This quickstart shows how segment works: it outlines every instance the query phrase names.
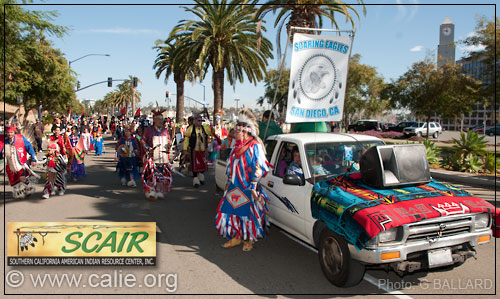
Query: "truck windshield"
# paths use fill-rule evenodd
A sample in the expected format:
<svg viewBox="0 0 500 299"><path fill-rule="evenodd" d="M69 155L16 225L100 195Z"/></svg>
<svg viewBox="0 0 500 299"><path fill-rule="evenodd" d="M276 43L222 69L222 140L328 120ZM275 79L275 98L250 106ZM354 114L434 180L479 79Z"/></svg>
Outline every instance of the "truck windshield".
<svg viewBox="0 0 500 299"><path fill-rule="evenodd" d="M359 162L361 154L367 149L373 146L385 144L381 141L366 141L364 142L352 142L320 143L310 143L305 145L305 149L307 157L307 164L314 182L320 181L327 176L340 174L351 171L359 171Z"/></svg>

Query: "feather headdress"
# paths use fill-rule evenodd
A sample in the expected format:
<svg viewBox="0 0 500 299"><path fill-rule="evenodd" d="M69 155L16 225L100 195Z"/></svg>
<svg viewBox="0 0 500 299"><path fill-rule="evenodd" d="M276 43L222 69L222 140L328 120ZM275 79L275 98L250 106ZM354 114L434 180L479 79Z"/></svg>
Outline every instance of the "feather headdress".
<svg viewBox="0 0 500 299"><path fill-rule="evenodd" d="M247 108L244 108L239 111L238 116L238 120L237 125L240 126L245 127L249 129L248 131L252 136L257 138L259 134L258 126L257 123L255 115L251 112L251 110Z"/></svg>

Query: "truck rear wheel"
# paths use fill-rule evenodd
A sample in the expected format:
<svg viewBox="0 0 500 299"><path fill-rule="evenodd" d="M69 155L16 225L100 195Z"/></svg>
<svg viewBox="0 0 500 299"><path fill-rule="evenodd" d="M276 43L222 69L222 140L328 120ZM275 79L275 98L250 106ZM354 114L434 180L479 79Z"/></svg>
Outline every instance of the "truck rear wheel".
<svg viewBox="0 0 500 299"><path fill-rule="evenodd" d="M365 270L365 266L355 260L351 259L350 253L346 240L329 229L325 227L321 232L319 244L319 253L318 251L320 266L325 276L333 285L340 287L350 287L358 284L364 276Z"/></svg>

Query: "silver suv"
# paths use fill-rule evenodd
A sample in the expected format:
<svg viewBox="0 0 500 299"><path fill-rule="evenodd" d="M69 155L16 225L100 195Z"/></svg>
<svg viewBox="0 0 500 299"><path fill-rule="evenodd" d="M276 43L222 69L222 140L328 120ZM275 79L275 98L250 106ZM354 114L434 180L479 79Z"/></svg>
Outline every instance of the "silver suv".
<svg viewBox="0 0 500 299"><path fill-rule="evenodd" d="M422 136L427 136L427 123L425 122L419 122L410 127L406 127L403 131L404 135L408 137L409 136L413 136L413 135L421 137ZM436 139L438 138L439 134L443 133L442 132L442 128L439 123L435 122L430 122L429 125L429 135Z"/></svg>

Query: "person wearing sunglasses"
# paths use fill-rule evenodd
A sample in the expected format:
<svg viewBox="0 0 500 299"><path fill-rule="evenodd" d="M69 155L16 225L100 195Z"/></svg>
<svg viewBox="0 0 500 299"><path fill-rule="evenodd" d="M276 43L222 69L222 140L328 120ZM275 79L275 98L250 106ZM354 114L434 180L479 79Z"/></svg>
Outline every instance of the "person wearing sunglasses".
<svg viewBox="0 0 500 299"><path fill-rule="evenodd" d="M251 111L244 107L238 116L238 121L233 135L237 142L231 152L226 171L228 182L226 189L217 209L216 218L216 229L218 234L230 240L222 245L223 249L237 246L244 242L243 251L252 251L254 241L265 236L266 229L269 224L266 217L267 203L269 199L258 182L260 178L266 175L270 168L258 132L258 126L255 117Z"/></svg>

